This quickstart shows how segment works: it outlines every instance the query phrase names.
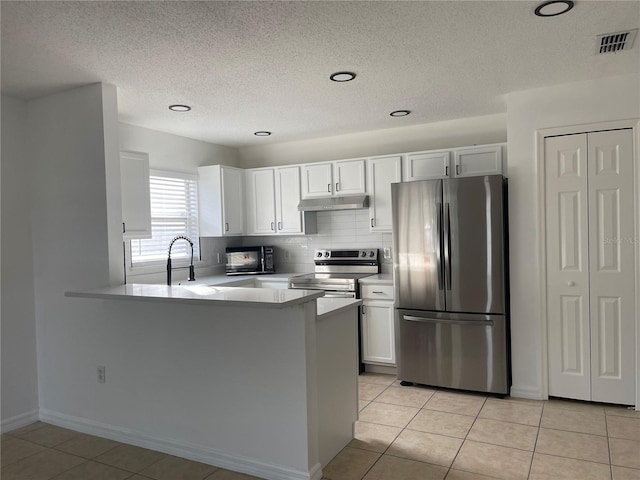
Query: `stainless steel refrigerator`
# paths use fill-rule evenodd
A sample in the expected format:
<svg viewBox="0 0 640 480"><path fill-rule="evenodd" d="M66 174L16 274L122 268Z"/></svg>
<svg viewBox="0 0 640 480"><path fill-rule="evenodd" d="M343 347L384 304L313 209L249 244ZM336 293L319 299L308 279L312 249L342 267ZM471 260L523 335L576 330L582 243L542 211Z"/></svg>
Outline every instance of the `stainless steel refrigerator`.
<svg viewBox="0 0 640 480"><path fill-rule="evenodd" d="M507 295L506 183L501 175L479 177L392 183L394 281L396 293L396 340L397 376L404 384L414 383L507 395L510 384Z"/></svg>

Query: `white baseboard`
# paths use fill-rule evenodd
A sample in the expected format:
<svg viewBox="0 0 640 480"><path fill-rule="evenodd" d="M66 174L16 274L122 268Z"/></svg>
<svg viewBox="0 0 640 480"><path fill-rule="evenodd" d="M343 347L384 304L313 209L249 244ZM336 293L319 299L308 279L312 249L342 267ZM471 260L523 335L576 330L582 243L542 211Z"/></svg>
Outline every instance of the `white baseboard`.
<svg viewBox="0 0 640 480"><path fill-rule="evenodd" d="M529 399L534 400L545 400L542 394L538 389L530 387L524 386L512 386L510 390L510 397Z"/></svg>
<svg viewBox="0 0 640 480"><path fill-rule="evenodd" d="M40 409L40 417L42 421L81 432L161 452L242 473L270 480L321 480L322 472L320 463L313 466L308 472L292 469L288 467L266 463L252 458L231 455L206 447L153 437L130 430L105 424L44 409Z"/></svg>
<svg viewBox="0 0 640 480"><path fill-rule="evenodd" d="M34 409L34 410L2 420L0 424L0 432L5 433L22 427L38 421L39 417L39 413L38 409Z"/></svg>

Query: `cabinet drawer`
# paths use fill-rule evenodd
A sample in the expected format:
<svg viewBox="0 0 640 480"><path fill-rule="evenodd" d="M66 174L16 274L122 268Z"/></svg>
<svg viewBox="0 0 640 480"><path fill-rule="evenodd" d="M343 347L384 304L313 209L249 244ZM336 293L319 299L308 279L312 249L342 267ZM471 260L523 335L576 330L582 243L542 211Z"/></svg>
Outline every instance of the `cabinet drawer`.
<svg viewBox="0 0 640 480"><path fill-rule="evenodd" d="M369 284L363 284L361 287L361 296L363 299L380 300L394 300L394 287L391 285Z"/></svg>

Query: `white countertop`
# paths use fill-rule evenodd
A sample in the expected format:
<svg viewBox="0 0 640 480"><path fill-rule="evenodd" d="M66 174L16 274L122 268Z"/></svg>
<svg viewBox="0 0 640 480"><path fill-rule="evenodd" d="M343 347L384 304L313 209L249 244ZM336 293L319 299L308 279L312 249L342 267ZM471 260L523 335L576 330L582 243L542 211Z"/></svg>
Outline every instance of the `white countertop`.
<svg viewBox="0 0 640 480"><path fill-rule="evenodd" d="M283 308L311 301L323 296L324 292L316 290L301 290L230 287L224 287L194 284L181 286L172 286L152 284L129 284L107 287L81 292L66 292L65 296L72 297L125 300L130 300L196 304L205 305L218 305L243 307Z"/></svg>
<svg viewBox="0 0 640 480"><path fill-rule="evenodd" d="M356 307L362 304L362 300L346 298L328 298L322 297L317 299L317 319L320 320L325 317L339 312L346 309Z"/></svg>
<svg viewBox="0 0 640 480"><path fill-rule="evenodd" d="M375 284L382 284L393 285L393 274L376 274L378 275L373 275L361 278L358 282L366 284L368 283Z"/></svg>

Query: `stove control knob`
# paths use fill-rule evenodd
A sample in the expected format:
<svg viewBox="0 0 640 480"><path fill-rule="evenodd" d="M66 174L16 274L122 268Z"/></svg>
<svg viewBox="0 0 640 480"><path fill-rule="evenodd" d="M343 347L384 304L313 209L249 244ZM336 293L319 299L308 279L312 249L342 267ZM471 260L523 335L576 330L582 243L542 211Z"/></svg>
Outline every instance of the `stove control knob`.
<svg viewBox="0 0 640 480"><path fill-rule="evenodd" d="M329 257L330 256L330 252L326 251L325 250L324 255L325 257Z"/></svg>
<svg viewBox="0 0 640 480"><path fill-rule="evenodd" d="M322 252L318 251L316 254L316 255L318 258L322 257Z"/></svg>
<svg viewBox="0 0 640 480"><path fill-rule="evenodd" d="M374 251L370 251L369 253L369 257L373 257L375 256L375 252Z"/></svg>
<svg viewBox="0 0 640 480"><path fill-rule="evenodd" d="M364 251L361 252L361 257L366 257L366 252Z"/></svg>

